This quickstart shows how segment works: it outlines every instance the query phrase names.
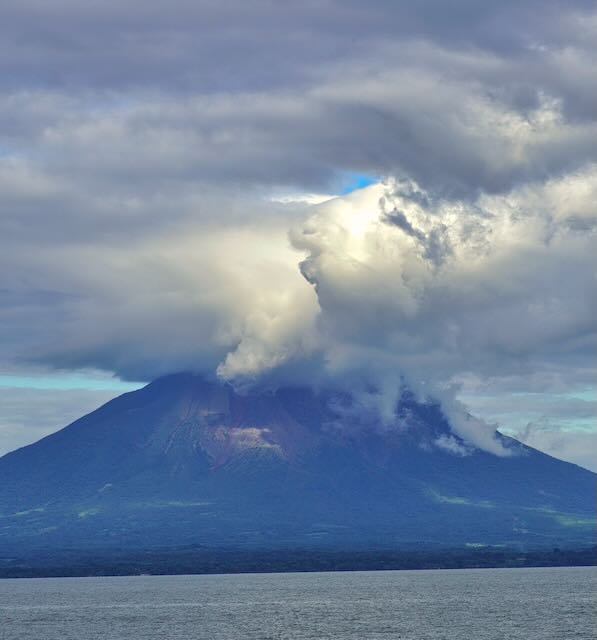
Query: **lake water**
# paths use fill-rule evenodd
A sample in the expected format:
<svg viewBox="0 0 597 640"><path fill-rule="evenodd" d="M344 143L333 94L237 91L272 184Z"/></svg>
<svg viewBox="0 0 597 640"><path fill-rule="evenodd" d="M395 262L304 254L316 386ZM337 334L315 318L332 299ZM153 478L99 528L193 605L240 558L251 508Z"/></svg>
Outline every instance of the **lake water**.
<svg viewBox="0 0 597 640"><path fill-rule="evenodd" d="M209 640L324 640L328 639L359 640L396 639L411 640L548 640L595 639L597 572L595 568L544 568L540 569L516 569L433 571L410 571L194 576L152 576L105 578L64 578L0 580L0 640L149 640L192 639Z"/></svg>

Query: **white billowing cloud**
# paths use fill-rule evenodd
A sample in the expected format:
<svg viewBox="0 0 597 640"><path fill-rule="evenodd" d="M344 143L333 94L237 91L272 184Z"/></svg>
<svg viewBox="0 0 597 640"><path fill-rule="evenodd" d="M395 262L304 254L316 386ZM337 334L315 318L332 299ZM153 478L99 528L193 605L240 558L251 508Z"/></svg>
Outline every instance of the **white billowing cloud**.
<svg viewBox="0 0 597 640"><path fill-rule="evenodd" d="M173 371L198 370L212 376L216 370L225 378L254 377L280 365L293 357L304 357L312 347L309 341L317 306L314 294L297 270L298 253L289 246L286 227L270 217L264 221L230 227L189 226L120 247L90 247L77 245L36 257L33 262L43 261L46 268L37 272L36 288L52 290L60 286L62 295L55 305L57 318L47 329L49 335L37 335L45 342L21 345L22 352L30 359L72 368L87 367L92 361L129 379L147 380Z"/></svg>
<svg viewBox="0 0 597 640"><path fill-rule="evenodd" d="M565 177L567 179L550 179L539 189L534 185L528 185L518 190L513 205L519 209L523 208L552 220L556 223L590 229L594 226L596 214L597 188L597 183L595 179L595 165L591 165Z"/></svg>
<svg viewBox="0 0 597 640"><path fill-rule="evenodd" d="M594 269L595 217L591 190L597 176L594 165L572 175L520 188L499 196L481 196L475 202L437 200L411 182L389 181L345 198L322 204L303 226L292 233L293 244L308 254L300 269L316 290L321 311L318 324L329 375L351 376L360 372L379 386L396 390L401 377L419 393L440 399L456 433L483 449L499 451L501 446L492 439L493 427L483 428L479 421L467 415L449 387L464 375L477 374L488 380L516 374L569 370L573 378L576 369L595 353L594 311L595 307ZM389 406L393 406L396 397L390 395Z"/></svg>

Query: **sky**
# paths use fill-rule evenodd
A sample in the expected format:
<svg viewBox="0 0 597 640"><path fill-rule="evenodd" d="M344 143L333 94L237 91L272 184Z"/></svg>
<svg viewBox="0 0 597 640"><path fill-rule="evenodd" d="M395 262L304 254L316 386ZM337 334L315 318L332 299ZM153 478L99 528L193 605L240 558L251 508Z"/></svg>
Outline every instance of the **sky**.
<svg viewBox="0 0 597 640"><path fill-rule="evenodd" d="M172 0L168 3L55 0L5 0L0 33L0 454L33 442L119 394L169 372L192 371L245 388L298 384L347 388L389 424L401 387L440 402L456 433L478 447L504 456L492 434L496 427L550 454L597 469L595 232L597 223L596 8L588 0L507 0L497 3L458 0L301 2Z"/></svg>

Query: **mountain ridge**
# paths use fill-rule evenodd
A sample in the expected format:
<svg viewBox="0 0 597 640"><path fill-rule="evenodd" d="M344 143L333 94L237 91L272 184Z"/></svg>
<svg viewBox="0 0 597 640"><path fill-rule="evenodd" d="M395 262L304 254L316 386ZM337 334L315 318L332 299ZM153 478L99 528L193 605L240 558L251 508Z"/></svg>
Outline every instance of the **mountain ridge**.
<svg viewBox="0 0 597 640"><path fill-rule="evenodd" d="M212 383L192 374L177 374L159 379L137 391L126 393L42 440L0 457L0 548L73 546L83 548L106 546L153 548L160 545L205 544L212 547L243 546L268 549L286 546L324 548L380 546L394 548L414 543L470 545L575 546L594 543L595 473L548 456L501 434L496 436L517 455L502 458L476 449L459 456L436 444L439 437L451 437L458 446L465 443L452 433L438 405L418 403L412 395L404 394L398 407L394 429L352 419L347 394L285 388L264 392L237 393L230 385Z"/></svg>

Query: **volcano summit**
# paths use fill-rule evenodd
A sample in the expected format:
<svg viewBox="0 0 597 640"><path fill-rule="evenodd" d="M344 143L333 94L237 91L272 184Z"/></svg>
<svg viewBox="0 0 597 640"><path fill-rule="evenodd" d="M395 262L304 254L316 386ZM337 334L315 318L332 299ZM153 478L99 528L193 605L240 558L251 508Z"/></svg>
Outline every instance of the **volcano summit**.
<svg viewBox="0 0 597 640"><path fill-rule="evenodd" d="M402 394L393 426L358 419L348 395L289 388L240 395L229 385L208 382L196 375L178 374L159 379L140 390L124 394L58 432L0 458L0 547L7 551L29 549L155 548L176 545L205 545L210 548L395 549L412 545L502 545L520 548L592 545L595 528L595 473L553 458L496 432L496 437L508 455L499 456L473 448L453 434L438 405L418 403L409 393Z"/></svg>

